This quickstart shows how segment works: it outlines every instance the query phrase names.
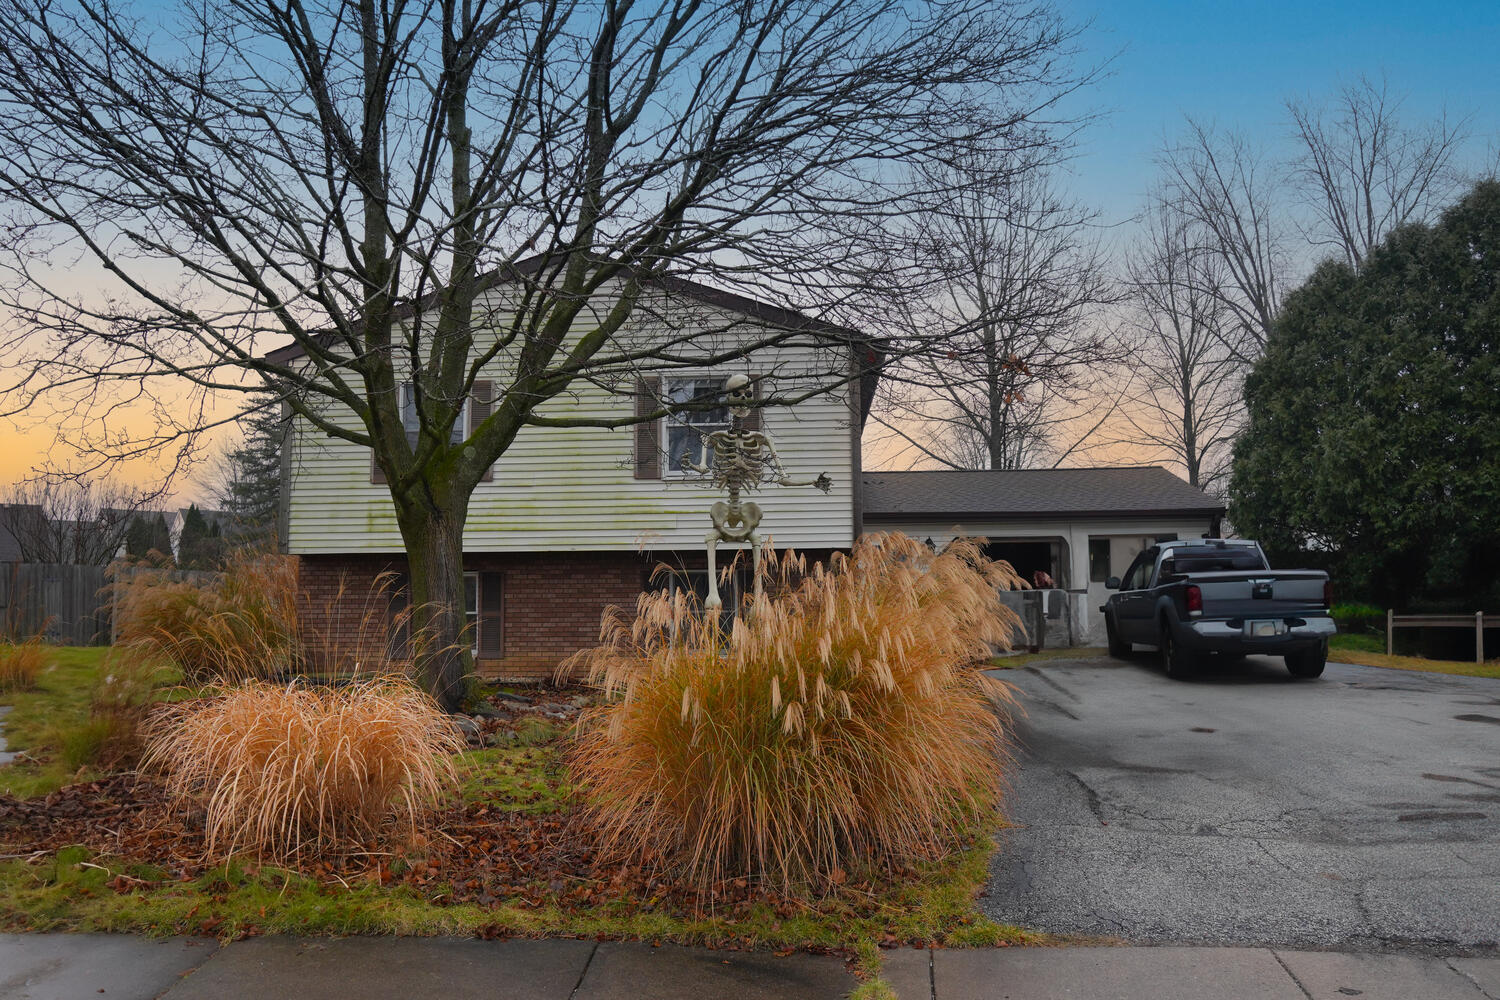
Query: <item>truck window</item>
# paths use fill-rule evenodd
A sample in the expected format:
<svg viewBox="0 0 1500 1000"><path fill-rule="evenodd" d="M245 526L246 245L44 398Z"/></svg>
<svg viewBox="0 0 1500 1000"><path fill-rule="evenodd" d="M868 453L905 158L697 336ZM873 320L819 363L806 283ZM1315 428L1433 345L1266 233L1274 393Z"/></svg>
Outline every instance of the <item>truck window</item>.
<svg viewBox="0 0 1500 1000"><path fill-rule="evenodd" d="M1222 549L1208 546L1176 548L1173 553L1173 571L1178 574L1226 571L1260 570L1268 568L1261 554L1254 548L1239 547Z"/></svg>
<svg viewBox="0 0 1500 1000"><path fill-rule="evenodd" d="M1132 564L1122 585L1122 590L1140 590L1146 588L1157 554L1157 550L1153 548L1142 552Z"/></svg>

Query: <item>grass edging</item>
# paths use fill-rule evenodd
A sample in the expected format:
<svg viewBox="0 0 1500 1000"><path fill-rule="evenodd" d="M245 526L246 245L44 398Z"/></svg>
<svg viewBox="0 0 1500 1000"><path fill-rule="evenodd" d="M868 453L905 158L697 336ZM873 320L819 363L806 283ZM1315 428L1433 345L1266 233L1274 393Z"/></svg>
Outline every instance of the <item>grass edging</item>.
<svg viewBox="0 0 1500 1000"><path fill-rule="evenodd" d="M1062 659L1077 659L1100 658L1108 656L1108 650L1104 647L1060 647L1049 649L1043 649L1033 653L1028 652L994 657L990 660L987 669L1012 669L1034 663Z"/></svg>
<svg viewBox="0 0 1500 1000"><path fill-rule="evenodd" d="M1473 662L1432 660L1416 657L1392 655L1335 647L1329 650L1329 661L1356 665L1430 673L1437 673L1493 679L1500 679L1500 660L1491 660L1481 664Z"/></svg>

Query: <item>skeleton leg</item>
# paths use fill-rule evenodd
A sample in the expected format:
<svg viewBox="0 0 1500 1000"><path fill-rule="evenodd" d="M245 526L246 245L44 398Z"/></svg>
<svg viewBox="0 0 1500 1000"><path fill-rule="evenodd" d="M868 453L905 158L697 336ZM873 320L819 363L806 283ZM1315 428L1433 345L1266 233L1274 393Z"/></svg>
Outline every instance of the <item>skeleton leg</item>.
<svg viewBox="0 0 1500 1000"><path fill-rule="evenodd" d="M761 545L762 541L759 535L751 533L747 539L751 547L754 581L754 596L757 601L762 597L761 563L762 559Z"/></svg>
<svg viewBox="0 0 1500 1000"><path fill-rule="evenodd" d="M716 556L716 548L719 541L718 531L706 533L705 539L707 552L708 580L708 596L704 606L708 612L717 612L722 606L722 602L717 585Z"/></svg>

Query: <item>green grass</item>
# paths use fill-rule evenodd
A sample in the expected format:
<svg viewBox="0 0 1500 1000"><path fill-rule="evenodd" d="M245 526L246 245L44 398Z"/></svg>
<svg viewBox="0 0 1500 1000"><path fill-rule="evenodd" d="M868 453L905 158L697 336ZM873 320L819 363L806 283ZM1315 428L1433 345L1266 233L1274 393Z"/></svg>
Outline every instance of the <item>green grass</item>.
<svg viewBox="0 0 1500 1000"><path fill-rule="evenodd" d="M571 793L565 770L554 747L526 747L522 748L495 748L463 754L459 768L462 798L465 802L488 801L506 810L535 813L553 812L562 809Z"/></svg>
<svg viewBox="0 0 1500 1000"><path fill-rule="evenodd" d="M1062 659L1094 658L1106 656L1108 651L1103 647L1059 647L1061 648L1043 649L1035 653L1021 653L995 657L990 661L991 669L1012 669L1034 663Z"/></svg>
<svg viewBox="0 0 1500 1000"><path fill-rule="evenodd" d="M32 690L0 692L0 703L14 706L2 723L8 750L22 750L29 756L0 769L0 793L24 797L45 794L77 778L90 776L78 756L92 736L89 732L91 700L108 647L48 647L49 661Z"/></svg>
<svg viewBox="0 0 1500 1000"><path fill-rule="evenodd" d="M82 847L67 848L37 863L16 859L0 861L0 928L35 931L137 932L157 936L200 933L232 938L253 932L313 935L392 934L419 936L489 934L621 938L670 941L684 944L833 949L852 954L868 988L879 987L880 942L939 944L950 947L1054 944L1054 938L988 920L973 903L988 868L988 837L984 846L971 848L948 862L924 867L916 878L886 894L875 906L826 903L787 916L768 905L757 905L734 918L712 914L688 919L630 903L603 905L582 913L552 906L532 907L504 901L489 908L471 904L446 905L403 886L381 886L376 880L324 883L283 869L227 864L187 881L172 881L164 871L92 854Z"/></svg>
<svg viewBox="0 0 1500 1000"><path fill-rule="evenodd" d="M1329 659L1335 662L1403 670L1452 674L1466 676L1500 679L1500 660L1488 660L1482 664L1471 661L1455 661L1431 660L1419 657L1385 654L1384 637L1358 634L1340 634L1331 637Z"/></svg>

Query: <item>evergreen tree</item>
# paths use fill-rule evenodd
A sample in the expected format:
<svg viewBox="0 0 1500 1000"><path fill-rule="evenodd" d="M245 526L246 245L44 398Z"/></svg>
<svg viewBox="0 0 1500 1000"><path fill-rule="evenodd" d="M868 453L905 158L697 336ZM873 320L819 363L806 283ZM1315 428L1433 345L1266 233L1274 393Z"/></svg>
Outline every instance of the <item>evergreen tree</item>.
<svg viewBox="0 0 1500 1000"><path fill-rule="evenodd" d="M286 426L279 404L273 399L262 399L241 418L245 429L244 440L226 454L224 474L218 489L216 498L221 510L232 517L236 541L268 546L274 542L281 490L281 449Z"/></svg>
<svg viewBox="0 0 1500 1000"><path fill-rule="evenodd" d="M1500 195L1500 182L1482 181L1435 225L1396 229L1357 269L1343 262L1327 262L1287 300L1266 351L1245 384L1250 426L1236 447L1230 516L1238 528L1286 559L1309 552L1340 575L1345 592L1403 608L1456 602L1475 609L1500 597L1500 474Z"/></svg>

